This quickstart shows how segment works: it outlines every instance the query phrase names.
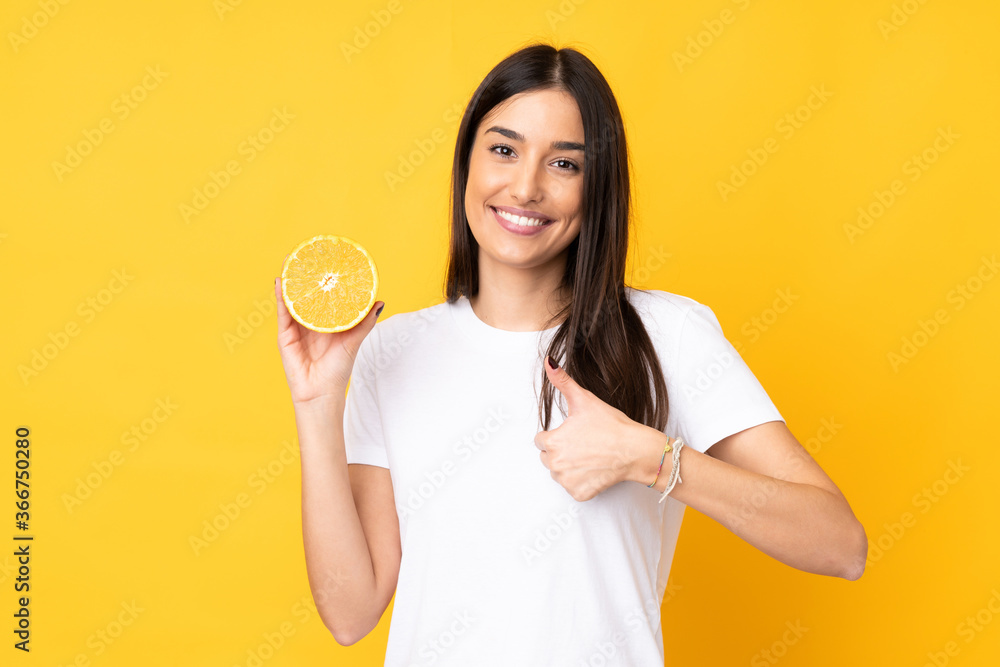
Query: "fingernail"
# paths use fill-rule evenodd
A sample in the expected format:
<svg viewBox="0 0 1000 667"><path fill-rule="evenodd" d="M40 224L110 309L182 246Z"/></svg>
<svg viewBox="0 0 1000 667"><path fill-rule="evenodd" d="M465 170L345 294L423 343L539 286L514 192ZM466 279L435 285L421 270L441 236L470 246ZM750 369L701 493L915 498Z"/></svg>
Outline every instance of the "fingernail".
<svg viewBox="0 0 1000 667"><path fill-rule="evenodd" d="M376 311L376 319L378 318L383 309L385 304L383 303Z"/></svg>
<svg viewBox="0 0 1000 667"><path fill-rule="evenodd" d="M549 357L547 356L546 358L551 369L556 371L559 367L557 363Z"/></svg>

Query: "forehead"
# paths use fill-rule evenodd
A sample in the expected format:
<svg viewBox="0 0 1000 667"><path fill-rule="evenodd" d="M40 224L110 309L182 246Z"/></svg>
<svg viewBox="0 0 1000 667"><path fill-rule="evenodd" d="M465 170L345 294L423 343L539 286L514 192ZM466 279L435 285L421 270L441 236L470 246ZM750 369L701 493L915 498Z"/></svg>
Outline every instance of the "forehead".
<svg viewBox="0 0 1000 667"><path fill-rule="evenodd" d="M479 134L483 133L493 124L509 124L504 126L525 133L529 140L534 136L543 136L569 133L577 136L563 138L583 140L583 122L576 100L566 91L551 89L543 89L519 93L503 101L486 114L480 123Z"/></svg>

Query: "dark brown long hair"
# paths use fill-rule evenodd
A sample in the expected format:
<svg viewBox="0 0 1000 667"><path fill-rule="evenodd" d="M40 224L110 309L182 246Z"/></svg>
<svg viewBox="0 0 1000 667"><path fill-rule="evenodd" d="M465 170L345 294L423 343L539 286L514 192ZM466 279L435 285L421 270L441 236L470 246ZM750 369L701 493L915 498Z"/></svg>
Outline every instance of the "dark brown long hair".
<svg viewBox="0 0 1000 667"><path fill-rule="evenodd" d="M611 87L591 60L575 49L536 43L514 52L494 67L474 92L462 118L456 142L451 185L451 239L445 291L448 304L462 296L475 297L479 288L478 245L470 229L465 211L465 197L472 146L482 118L503 101L519 93L542 89L561 89L574 97L581 113L585 133L583 219L579 235L567 248L567 260L560 287L573 297L548 323L563 319L546 352L583 387L638 422L664 430L668 413L668 400L664 378L657 354L640 318L625 294L625 272L631 213L629 159L623 121ZM538 415L544 430L549 430L554 389L542 368L542 388Z"/></svg>

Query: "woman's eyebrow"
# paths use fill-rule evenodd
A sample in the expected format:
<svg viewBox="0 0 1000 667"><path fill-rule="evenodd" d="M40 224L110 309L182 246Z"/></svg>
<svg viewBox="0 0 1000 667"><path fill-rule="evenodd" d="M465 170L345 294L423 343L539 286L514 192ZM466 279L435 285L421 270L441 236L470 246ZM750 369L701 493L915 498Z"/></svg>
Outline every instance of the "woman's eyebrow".
<svg viewBox="0 0 1000 667"><path fill-rule="evenodd" d="M521 142L525 142L525 137L521 134L512 130L498 126L493 126L486 130L486 133L492 132L496 132L508 138ZM585 146L581 143L564 141L556 141L551 144L553 149L560 150L573 150L584 151Z"/></svg>

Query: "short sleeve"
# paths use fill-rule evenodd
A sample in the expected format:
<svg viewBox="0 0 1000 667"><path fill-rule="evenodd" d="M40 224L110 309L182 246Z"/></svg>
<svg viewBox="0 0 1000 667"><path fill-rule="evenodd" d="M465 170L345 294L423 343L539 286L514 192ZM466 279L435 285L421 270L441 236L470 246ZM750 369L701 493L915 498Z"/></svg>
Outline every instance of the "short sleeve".
<svg viewBox="0 0 1000 667"><path fill-rule="evenodd" d="M356 356L346 398L344 417L344 434L347 464L357 463L389 468L384 439L376 385L376 368L372 361L373 357L372 348L377 331L373 330L364 338Z"/></svg>
<svg viewBox="0 0 1000 667"><path fill-rule="evenodd" d="M785 421L773 402L737 351L724 335L720 324L713 311L703 304L695 304L686 314L680 327L672 372L668 378L668 393L671 411L676 416L676 428L686 444L702 453L727 436L768 421Z"/></svg>

